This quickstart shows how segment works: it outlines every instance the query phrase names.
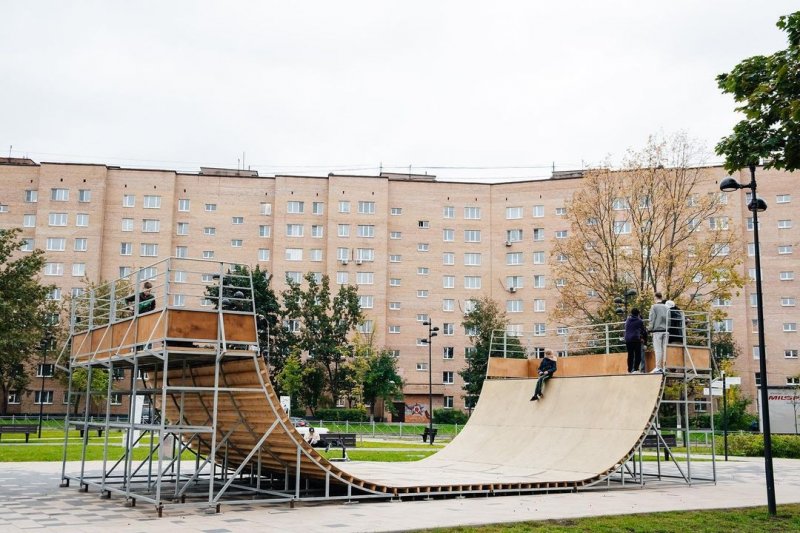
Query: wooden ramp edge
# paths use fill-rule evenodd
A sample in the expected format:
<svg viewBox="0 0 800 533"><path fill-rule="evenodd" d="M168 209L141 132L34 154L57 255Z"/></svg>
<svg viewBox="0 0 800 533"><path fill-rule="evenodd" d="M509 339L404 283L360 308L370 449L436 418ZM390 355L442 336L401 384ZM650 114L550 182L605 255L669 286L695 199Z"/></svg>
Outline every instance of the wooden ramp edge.
<svg viewBox="0 0 800 533"><path fill-rule="evenodd" d="M453 441L434 455L416 462L392 463L359 462L331 463L306 443L291 423L269 381L264 363L257 357L225 361L221 366L220 387L236 387L233 391L219 392L218 403L217 443L226 438L228 465L241 464L257 448L265 433L270 432L257 451L263 473L295 474L299 454L301 478L323 481L350 490L354 487L365 494L396 496L419 494L485 492L491 493L578 488L604 479L618 468L638 446L658 409L662 386L662 375L632 375L554 378L548 382L544 398L536 403L529 400L535 386L534 379L486 379L480 399L468 423ZM213 410L213 394L193 393L184 395L170 394L164 410L168 420L177 420L182 401L185 425L211 425ZM215 367L211 365L170 370L167 378L171 386L213 387ZM210 454L210 434L189 443L201 455Z"/></svg>

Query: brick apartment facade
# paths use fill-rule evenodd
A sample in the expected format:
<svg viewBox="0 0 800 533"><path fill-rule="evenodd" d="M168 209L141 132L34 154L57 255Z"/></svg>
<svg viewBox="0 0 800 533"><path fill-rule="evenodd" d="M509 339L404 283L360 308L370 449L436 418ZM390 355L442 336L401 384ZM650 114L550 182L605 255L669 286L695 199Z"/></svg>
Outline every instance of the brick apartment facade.
<svg viewBox="0 0 800 533"><path fill-rule="evenodd" d="M429 317L441 330L433 345L432 363L434 407L465 408L459 373L470 343L460 323L468 300L486 294L509 307L508 319L526 332L541 324L549 330L560 325L548 317L559 299L549 268L553 241L570 229L561 212L581 183L581 173L559 174L548 180L487 184L436 181L432 176L389 174L374 176L258 176L256 172L204 168L194 174L165 170L130 169L94 164L40 163L22 159L0 159L0 228L21 227L32 248L46 249L48 260L42 279L61 288L60 298L82 287L84 277L94 282L110 280L170 256L213 259L261 266L274 275L273 286L278 292L285 288L285 274L297 278L309 271L330 276L332 283L357 284L375 345L397 351L407 406L428 405L428 346L419 342L428 332L421 322ZM758 170L759 192L770 208L760 217L766 334L770 385L793 383L800 372L797 307L798 231L793 226L793 210L800 199L791 193L797 178L785 172ZM731 330L743 353L736 363L745 394L754 398L757 373L754 283L749 283L729 302L720 302L730 320L721 326ZM744 244L753 241L743 193L726 195L731 231L740 231ZM63 390L52 377L44 380L54 399L44 412L63 413ZM728 174L720 167L708 168L702 192L718 192L718 182ZM10 406L12 412L39 412L32 392ZM514 294L506 289L509 276L519 276L522 283ZM746 275L754 267L750 253L741 267ZM734 176L741 182L750 181L746 172ZM29 387L38 391L40 382L35 378Z"/></svg>

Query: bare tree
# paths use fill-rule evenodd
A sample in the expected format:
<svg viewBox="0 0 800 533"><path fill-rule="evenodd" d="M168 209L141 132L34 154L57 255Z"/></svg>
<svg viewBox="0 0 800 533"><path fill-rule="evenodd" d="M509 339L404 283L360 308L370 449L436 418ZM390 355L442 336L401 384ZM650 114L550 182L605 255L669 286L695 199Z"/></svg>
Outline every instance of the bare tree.
<svg viewBox="0 0 800 533"><path fill-rule="evenodd" d="M553 253L556 259L554 271L560 296L559 318L595 321L613 316L613 299L629 288L637 289L639 303L649 303L650 295L657 289L687 309L705 308L712 298L726 298L744 283L736 268L740 263L740 244L725 212L725 198L716 192L703 192L710 170L701 166L699 145L682 134L677 134L665 139L651 137L646 147L640 151L629 151L621 170L597 169L586 172L583 186L575 193L567 208L571 229L569 239L556 241Z"/></svg>

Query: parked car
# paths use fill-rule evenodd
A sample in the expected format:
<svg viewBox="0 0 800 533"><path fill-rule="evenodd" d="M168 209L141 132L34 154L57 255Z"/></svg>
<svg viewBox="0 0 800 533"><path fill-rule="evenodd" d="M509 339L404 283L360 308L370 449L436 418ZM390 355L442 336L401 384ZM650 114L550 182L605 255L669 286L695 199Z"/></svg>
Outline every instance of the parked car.
<svg viewBox="0 0 800 533"><path fill-rule="evenodd" d="M292 423L295 427L304 427L308 426L308 422L304 419L299 417L290 417L290 419Z"/></svg>

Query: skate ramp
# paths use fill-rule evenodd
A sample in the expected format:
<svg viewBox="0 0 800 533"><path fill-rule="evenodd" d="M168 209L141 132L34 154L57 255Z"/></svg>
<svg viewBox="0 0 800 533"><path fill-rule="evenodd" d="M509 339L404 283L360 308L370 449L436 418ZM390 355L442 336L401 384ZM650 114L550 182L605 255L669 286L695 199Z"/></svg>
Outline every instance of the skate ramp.
<svg viewBox="0 0 800 533"><path fill-rule="evenodd" d="M246 462L259 465L260 471L305 479L324 481L327 487L398 496L413 494L440 493L444 494L575 488L595 483L612 473L637 447L657 410L662 388L662 375L635 375L553 378L547 385L544 399L537 402L528 401L535 387L535 379L487 379L477 405L467 425L451 443L432 456L417 462L397 463L354 462L333 464L306 444L290 422L268 380L266 367L258 357L224 361L219 374L220 392L217 405L216 444L224 443L224 458L228 465ZM211 394L196 393L190 394L169 394L165 409L168 420L184 419L182 423L197 426L212 425L214 407ZM199 366L168 371L169 386L213 387L214 366ZM211 437L207 435L192 439L188 445L204 456L211 452ZM221 462L223 454L219 448L214 461Z"/></svg>

